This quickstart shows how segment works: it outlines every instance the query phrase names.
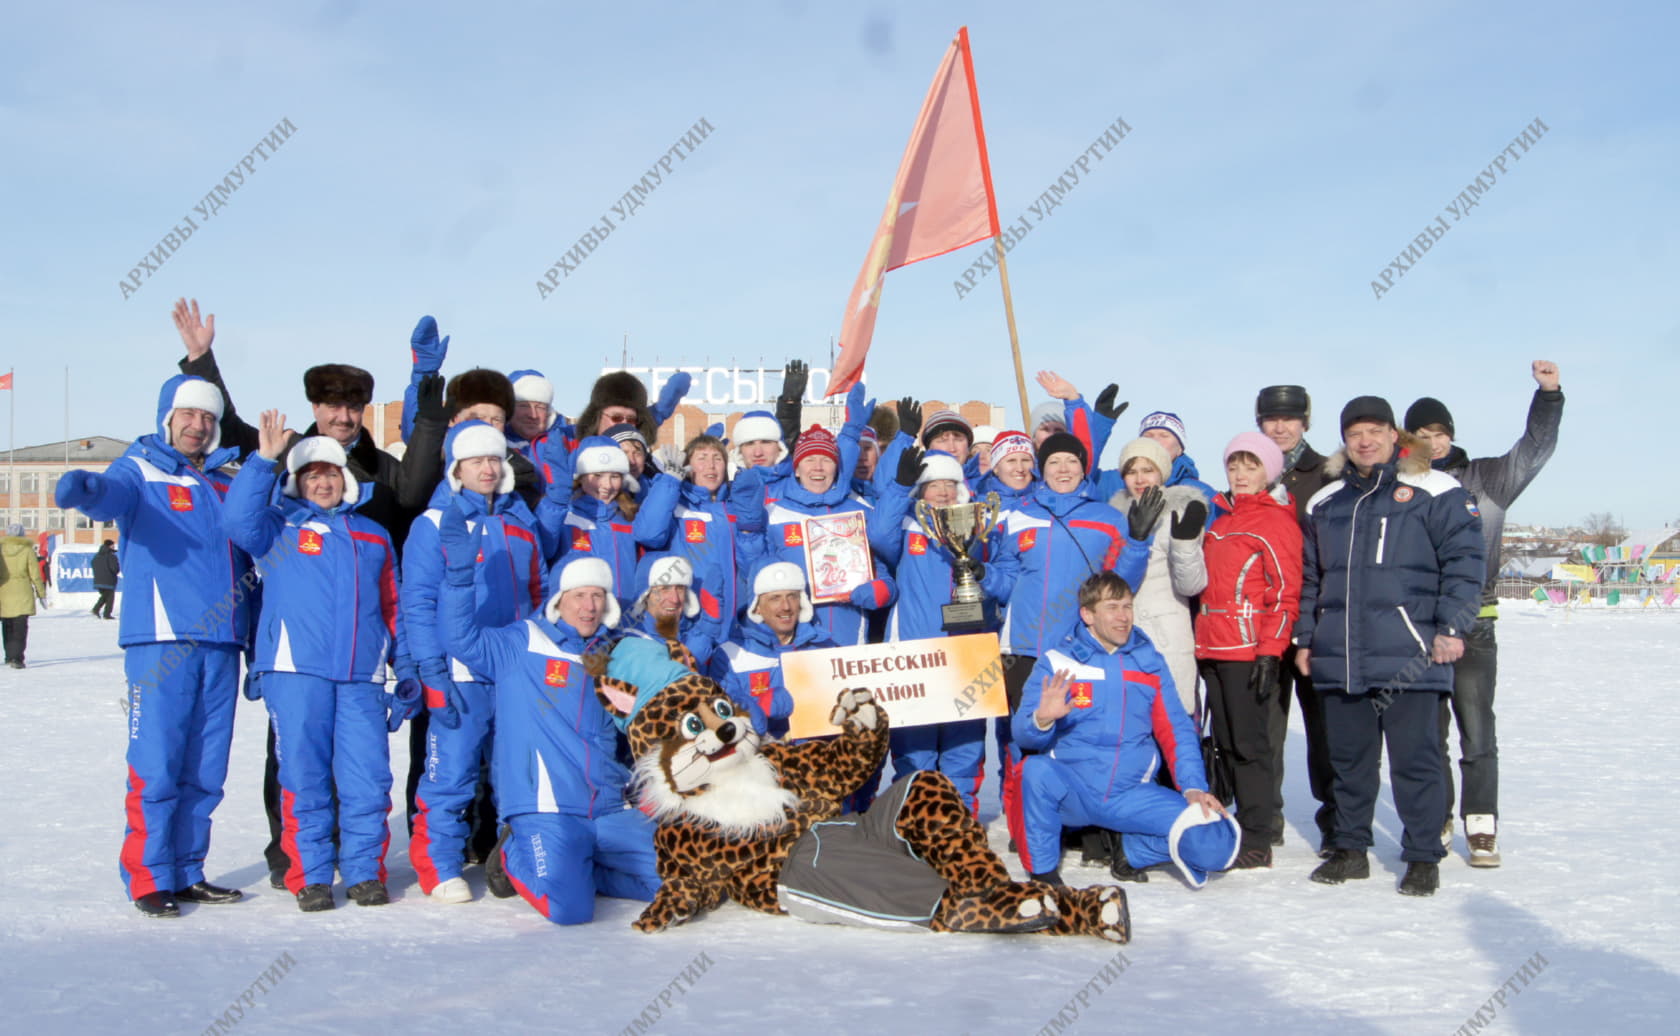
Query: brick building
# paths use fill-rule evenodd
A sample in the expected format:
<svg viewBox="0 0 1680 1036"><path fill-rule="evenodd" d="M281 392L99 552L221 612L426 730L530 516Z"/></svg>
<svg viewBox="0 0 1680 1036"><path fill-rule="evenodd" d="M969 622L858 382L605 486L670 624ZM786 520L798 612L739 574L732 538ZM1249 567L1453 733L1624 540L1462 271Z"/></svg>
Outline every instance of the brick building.
<svg viewBox="0 0 1680 1036"><path fill-rule="evenodd" d="M79 512L64 512L56 507L54 495L59 479L69 470L82 469L104 472L129 446L129 441L100 436L64 441L19 448L0 456L0 502L5 508L5 525L20 522L29 536L62 531L65 543L97 545L104 538L117 538L114 523L95 523Z"/></svg>

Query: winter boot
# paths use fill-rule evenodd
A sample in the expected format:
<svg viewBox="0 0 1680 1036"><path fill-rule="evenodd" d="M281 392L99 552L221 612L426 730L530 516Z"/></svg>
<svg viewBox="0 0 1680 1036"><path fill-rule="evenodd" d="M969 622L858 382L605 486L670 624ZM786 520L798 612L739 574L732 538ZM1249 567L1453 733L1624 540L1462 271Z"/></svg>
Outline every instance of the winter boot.
<svg viewBox="0 0 1680 1036"><path fill-rule="evenodd" d="M1470 851L1469 862L1472 867L1493 868L1500 866L1501 858L1496 842L1497 824L1496 816L1490 814L1473 814L1465 817L1465 827Z"/></svg>
<svg viewBox="0 0 1680 1036"><path fill-rule="evenodd" d="M1268 845L1249 845L1242 848L1233 864L1231 869L1270 869L1273 862L1272 846Z"/></svg>
<svg viewBox="0 0 1680 1036"><path fill-rule="evenodd" d="M513 897L518 893L505 871L503 859L503 847L511 834L511 826L504 826L500 836L485 861L484 865L488 891L496 897L504 899Z"/></svg>
<svg viewBox="0 0 1680 1036"><path fill-rule="evenodd" d="M470 888L463 878L458 876L439 882L428 896L435 902L451 904L466 903L472 901L472 893Z"/></svg>
<svg viewBox="0 0 1680 1036"><path fill-rule="evenodd" d="M330 910L336 907L331 885L318 883L306 886L297 893L297 901L300 911L307 912L316 912Z"/></svg>
<svg viewBox="0 0 1680 1036"><path fill-rule="evenodd" d="M388 891L383 883L376 879L369 879L350 887L347 891L348 898L361 906L374 906L385 905L389 903Z"/></svg>
<svg viewBox="0 0 1680 1036"><path fill-rule="evenodd" d="M244 895L240 890L216 886L206 881L200 881L184 889L178 890L175 894L178 901L206 904L220 904L238 902Z"/></svg>
<svg viewBox="0 0 1680 1036"><path fill-rule="evenodd" d="M170 892L156 891L142 896L135 900L136 907L146 916L152 918L176 918L180 913L174 894Z"/></svg>
<svg viewBox="0 0 1680 1036"><path fill-rule="evenodd" d="M1030 874L1028 880L1053 887L1064 887L1065 883L1058 868L1050 871Z"/></svg>
<svg viewBox="0 0 1680 1036"><path fill-rule="evenodd" d="M1118 840L1110 868L1110 874L1116 881L1146 883L1149 879L1146 870L1132 867L1124 851L1124 839L1123 834Z"/></svg>
<svg viewBox="0 0 1680 1036"><path fill-rule="evenodd" d="M1408 864L1407 870L1398 887L1398 892L1403 895L1414 896L1432 896L1439 886L1438 864L1434 862L1414 861Z"/></svg>
<svg viewBox="0 0 1680 1036"><path fill-rule="evenodd" d="M1362 850L1338 848L1333 851L1329 859L1314 870L1310 876L1313 881L1326 884L1339 884L1351 879L1368 879L1370 875L1369 861L1366 852Z"/></svg>
<svg viewBox="0 0 1680 1036"><path fill-rule="evenodd" d="M1081 866L1106 867L1111 863L1120 841L1118 833L1101 828L1091 828L1085 830L1082 837L1081 856Z"/></svg>

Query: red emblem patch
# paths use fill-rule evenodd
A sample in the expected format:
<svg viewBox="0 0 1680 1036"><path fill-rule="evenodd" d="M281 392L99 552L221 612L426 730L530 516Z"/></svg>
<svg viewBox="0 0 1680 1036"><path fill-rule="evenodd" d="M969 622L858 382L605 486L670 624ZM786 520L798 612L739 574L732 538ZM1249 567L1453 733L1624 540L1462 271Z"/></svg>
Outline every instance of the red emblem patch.
<svg viewBox="0 0 1680 1036"><path fill-rule="evenodd" d="M685 540L690 543L701 543L706 541L706 523L699 519L685 519Z"/></svg>
<svg viewBox="0 0 1680 1036"><path fill-rule="evenodd" d="M551 659L547 662L545 674L545 683L550 686L564 686L569 678L569 661L561 659Z"/></svg>
<svg viewBox="0 0 1680 1036"><path fill-rule="evenodd" d="M591 538L588 530L574 527L572 531L571 544L571 550L588 551L592 550Z"/></svg>
<svg viewBox="0 0 1680 1036"><path fill-rule="evenodd" d="M178 485L167 485L167 492L170 506L172 510L181 512L192 511L194 507L191 488Z"/></svg>
<svg viewBox="0 0 1680 1036"><path fill-rule="evenodd" d="M1036 540L1036 529L1029 529L1018 534L1017 541L1017 550L1020 552L1025 552L1033 548Z"/></svg>
<svg viewBox="0 0 1680 1036"><path fill-rule="evenodd" d="M789 524L784 526L784 545L789 546L798 546L803 545L802 528L799 524Z"/></svg>
<svg viewBox="0 0 1680 1036"><path fill-rule="evenodd" d="M926 554L927 546L927 538L924 534L916 533L911 533L909 539L908 552L913 555L921 556Z"/></svg>
<svg viewBox="0 0 1680 1036"><path fill-rule="evenodd" d="M322 551L322 538L319 532L309 529L302 529L299 531L298 548L300 553L310 555L320 555Z"/></svg>
<svg viewBox="0 0 1680 1036"><path fill-rule="evenodd" d="M1092 682L1086 681L1079 681L1072 684L1070 690L1072 707L1080 709L1090 709L1094 703L1092 694L1093 686Z"/></svg>
<svg viewBox="0 0 1680 1036"><path fill-rule="evenodd" d="M749 673L749 686L751 691L756 694L771 690L771 673L768 669Z"/></svg>
<svg viewBox="0 0 1680 1036"><path fill-rule="evenodd" d="M1407 502L1413 498L1414 494L1414 490L1409 486L1402 485L1397 487L1394 491L1393 496L1394 501L1401 503Z"/></svg>

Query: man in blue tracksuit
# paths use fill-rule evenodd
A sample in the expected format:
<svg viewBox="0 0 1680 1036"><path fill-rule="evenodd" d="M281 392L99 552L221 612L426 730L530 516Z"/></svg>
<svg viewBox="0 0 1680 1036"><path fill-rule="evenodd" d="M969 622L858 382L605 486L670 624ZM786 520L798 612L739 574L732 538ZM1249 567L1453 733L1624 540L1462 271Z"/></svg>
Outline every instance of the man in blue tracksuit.
<svg viewBox="0 0 1680 1036"><path fill-rule="evenodd" d="M398 573L395 547L386 529L356 511L371 496L349 471L346 451L329 436L300 439L288 452L283 417L273 410L261 414L259 449L249 457L228 492L223 520L228 536L265 569L261 614L257 627L248 696L266 700L274 734L281 792L282 847L289 861L284 881L304 912L332 909L334 868L344 879L349 899L363 906L384 905L391 779L387 734L419 708L419 687L407 682L401 703L384 691L386 666L399 654ZM285 450L285 479L277 496L276 462Z"/></svg>
<svg viewBox="0 0 1680 1036"><path fill-rule="evenodd" d="M557 565L549 581L553 592L542 610L517 623L493 628L481 626L476 619L471 534L458 507L452 505L439 519L440 544L448 561L442 618L448 650L474 670L488 674L497 686L498 725L492 768L498 808L506 828L486 867L491 892L503 899L517 893L546 918L561 925L592 921L596 894L650 901L658 887L652 820L626 802L627 769L616 759L617 730L596 696L583 656L606 647L598 635L616 625L620 613L606 561L580 552Z"/></svg>
<svg viewBox="0 0 1680 1036"><path fill-rule="evenodd" d="M474 540L475 619L488 629L507 625L539 610L545 598L546 573L532 512L514 491L514 474L507 462L508 445L502 434L485 422L470 420L453 426L446 438L446 480L434 495L433 506L413 524L405 550L402 609L409 652L419 672L433 720L427 729L426 768L416 791L416 813L408 850L423 892L439 903L469 902L472 894L461 874L471 830L469 814L483 766L488 762L495 728L496 692L489 674L474 670L446 650L440 613L446 563L438 538L438 522L452 502L467 516Z"/></svg>
<svg viewBox="0 0 1680 1036"><path fill-rule="evenodd" d="M177 901L228 902L240 898L239 891L219 888L203 880L211 814L222 798L239 676L239 654L249 631L247 596L255 583L247 556L229 543L222 524L222 499L233 477L223 466L236 459L236 449L218 449L223 401L220 391L204 379L181 375L166 380L159 395L156 433L140 437L106 472L70 471L57 484L57 506L78 509L95 521L117 521L120 532L119 559L127 581L119 632L129 692L127 825L119 866L131 900L148 916L177 917Z"/></svg>
<svg viewBox="0 0 1680 1036"><path fill-rule="evenodd" d="M678 555L648 554L638 563L636 580L637 594L629 612L627 627L656 639L676 639L691 654L691 667L697 672L704 672L717 647L719 623L703 614L700 600L694 589L695 571L686 559Z"/></svg>
<svg viewBox="0 0 1680 1036"><path fill-rule="evenodd" d="M1033 878L1058 884L1062 827L1098 826L1121 833L1123 854L1135 880L1148 880L1142 869L1171 861L1194 888L1204 885L1209 872L1227 869L1236 858L1241 831L1218 800L1208 793L1196 728L1183 709L1166 662L1134 621L1132 591L1122 578L1106 570L1083 581L1078 589L1079 616L1062 638L1039 657L1012 722L1015 743L1027 752L1021 774L1026 826L1022 862ZM1155 778L1163 759L1180 791L1161 786Z"/></svg>
<svg viewBox="0 0 1680 1036"><path fill-rule="evenodd" d="M733 638L720 644L712 659L709 675L750 715L756 733L780 739L786 734L794 703L782 676L781 657L788 652L837 647L833 640L812 622L814 611L807 592L803 569L789 562L775 562L762 566L754 575L751 603Z"/></svg>
<svg viewBox="0 0 1680 1036"><path fill-rule="evenodd" d="M1379 763L1386 742L1396 809L1403 823L1402 858L1409 864L1399 892L1426 897L1438 888L1438 861L1446 854L1439 835L1446 808L1437 715L1442 696L1453 689L1453 668L1480 608L1484 555L1477 505L1453 477L1430 469L1430 451L1411 435L1396 428L1391 406L1378 396L1353 399L1341 412L1345 448L1327 464L1327 471L1341 478L1320 490L1307 505L1300 614L1294 635L1299 670L1309 673L1322 695L1336 806L1330 857L1312 873L1313 880L1330 884L1368 877L1372 819L1380 784Z"/></svg>

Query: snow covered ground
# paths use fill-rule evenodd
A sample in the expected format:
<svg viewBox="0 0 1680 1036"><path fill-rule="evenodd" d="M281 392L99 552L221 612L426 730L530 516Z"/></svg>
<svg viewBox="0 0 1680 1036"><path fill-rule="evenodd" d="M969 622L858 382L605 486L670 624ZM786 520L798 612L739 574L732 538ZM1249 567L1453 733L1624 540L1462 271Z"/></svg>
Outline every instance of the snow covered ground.
<svg viewBox="0 0 1680 1036"><path fill-rule="evenodd" d="M441 907L418 893L397 809L389 855L393 905L301 915L288 895L269 889L260 853L267 836L260 804L264 713L241 699L227 797L217 814L209 877L248 892L234 907L187 907L178 921L147 921L125 901L115 867L122 822L123 683L114 627L81 613L49 613L32 622L28 671L0 670L0 786L10 792L0 803L0 1031L201 1033L224 1017L243 1033L530 1031L591 1032L691 1031L1040 1032L1112 1032L1147 1026L1158 1031L1455 1032L1479 1010L1489 1032L1674 1032L1680 1013L1680 831L1669 816L1680 727L1680 613L1558 612L1508 601L1501 626L1502 869L1474 872L1464 863L1462 839L1443 866L1441 892L1425 901L1396 896L1398 823L1387 797L1378 810L1373 879L1337 888L1310 884L1312 825L1299 730L1290 731L1289 838L1272 871L1219 877L1198 893L1161 874L1129 887L1135 931L1122 970L1097 979L1117 949L1095 939L919 935L814 926L728 907L672 932L644 937L627 927L641 905L602 899L594 925L553 927L516 899ZM1107 876L1072 864L1068 877L1086 884ZM277 985L257 979L287 953Z"/></svg>

